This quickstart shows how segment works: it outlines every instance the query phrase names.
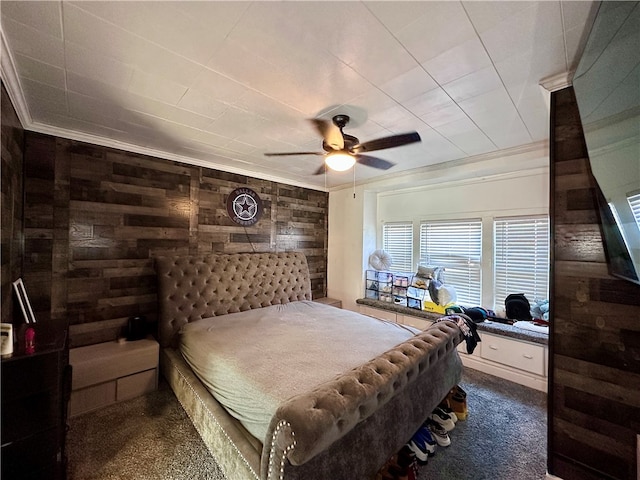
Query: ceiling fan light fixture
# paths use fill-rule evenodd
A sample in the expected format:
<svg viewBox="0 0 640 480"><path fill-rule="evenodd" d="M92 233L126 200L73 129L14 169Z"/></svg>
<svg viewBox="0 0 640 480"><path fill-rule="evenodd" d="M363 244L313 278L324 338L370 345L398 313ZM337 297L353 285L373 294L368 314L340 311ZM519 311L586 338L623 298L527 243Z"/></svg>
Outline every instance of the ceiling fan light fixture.
<svg viewBox="0 0 640 480"><path fill-rule="evenodd" d="M353 167L355 163L355 158L351 155L347 153L341 152L334 152L336 153L331 153L326 156L325 162L330 169L337 171L345 171Z"/></svg>

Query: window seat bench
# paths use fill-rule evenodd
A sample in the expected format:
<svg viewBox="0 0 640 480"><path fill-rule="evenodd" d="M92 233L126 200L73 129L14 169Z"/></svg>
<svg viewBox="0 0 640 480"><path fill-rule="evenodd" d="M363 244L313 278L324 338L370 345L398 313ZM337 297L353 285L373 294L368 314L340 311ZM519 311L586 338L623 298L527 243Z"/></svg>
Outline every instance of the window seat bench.
<svg viewBox="0 0 640 480"><path fill-rule="evenodd" d="M548 334L527 330L493 321L486 321L476 325L481 341L472 354L467 354L465 342L459 345L458 350L464 365L541 391L547 391L548 349ZM426 328L436 320L445 315L415 309L382 301L363 298L356 300L360 313L422 329Z"/></svg>

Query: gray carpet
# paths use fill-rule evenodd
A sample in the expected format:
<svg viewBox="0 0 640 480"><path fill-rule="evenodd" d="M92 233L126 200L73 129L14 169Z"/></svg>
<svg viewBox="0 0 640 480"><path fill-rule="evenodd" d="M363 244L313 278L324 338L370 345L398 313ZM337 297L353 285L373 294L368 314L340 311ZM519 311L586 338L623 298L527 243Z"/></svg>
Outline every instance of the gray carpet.
<svg viewBox="0 0 640 480"><path fill-rule="evenodd" d="M226 480L173 394L165 383L161 382L159 390L151 394L114 405L71 419L67 442L69 480L170 480L175 479L212 480ZM470 415L467 420L458 424L451 434L452 446L438 449L427 465L420 467L419 480L542 480L546 471L546 394L466 368L461 386L467 391Z"/></svg>
<svg viewBox="0 0 640 480"><path fill-rule="evenodd" d="M457 423L455 429L450 433L451 445L445 448L438 447L435 456L429 459L428 464L420 469L419 480L541 480L545 478L546 470L547 425L546 394L472 369L466 369L460 386L467 391L469 414L467 421Z"/></svg>

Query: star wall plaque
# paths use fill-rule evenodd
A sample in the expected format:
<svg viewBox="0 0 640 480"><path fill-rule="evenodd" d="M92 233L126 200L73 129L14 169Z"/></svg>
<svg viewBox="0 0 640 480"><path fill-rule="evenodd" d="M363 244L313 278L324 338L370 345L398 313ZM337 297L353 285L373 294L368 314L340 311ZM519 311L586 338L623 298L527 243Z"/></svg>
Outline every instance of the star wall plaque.
<svg viewBox="0 0 640 480"><path fill-rule="evenodd" d="M262 201L256 192L251 189L242 187L234 190L229 194L227 201L227 211L230 218L236 223L243 226L251 226L257 223L262 216L263 208Z"/></svg>

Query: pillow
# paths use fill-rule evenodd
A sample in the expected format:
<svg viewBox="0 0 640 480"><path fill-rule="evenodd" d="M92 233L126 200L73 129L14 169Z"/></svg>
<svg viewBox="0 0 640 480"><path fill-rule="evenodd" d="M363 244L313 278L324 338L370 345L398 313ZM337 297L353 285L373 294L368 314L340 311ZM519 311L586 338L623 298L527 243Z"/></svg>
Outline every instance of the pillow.
<svg viewBox="0 0 640 480"><path fill-rule="evenodd" d="M376 270L380 271L385 270L389 270L392 264L392 256L383 250L379 249L370 254L369 261L370 266Z"/></svg>

